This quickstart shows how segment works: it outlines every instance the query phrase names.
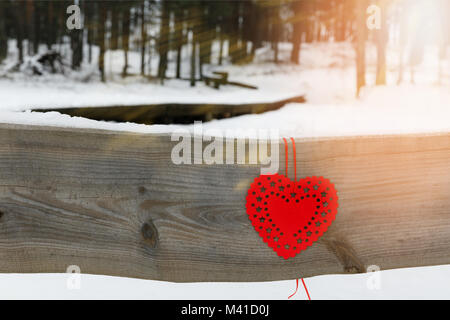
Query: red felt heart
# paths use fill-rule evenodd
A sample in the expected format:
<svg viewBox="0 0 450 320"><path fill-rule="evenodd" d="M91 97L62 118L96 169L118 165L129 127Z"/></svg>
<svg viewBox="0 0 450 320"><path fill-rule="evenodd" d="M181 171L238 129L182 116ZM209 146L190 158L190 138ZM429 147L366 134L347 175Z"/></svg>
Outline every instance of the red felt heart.
<svg viewBox="0 0 450 320"><path fill-rule="evenodd" d="M248 191L246 202L247 213L255 229L267 244L279 255L287 259L294 256L313 244L328 228L334 220L337 213L338 203L337 193L333 185L329 180L322 177L308 177L295 182L283 175L276 174L274 175L262 175L256 178Z"/></svg>

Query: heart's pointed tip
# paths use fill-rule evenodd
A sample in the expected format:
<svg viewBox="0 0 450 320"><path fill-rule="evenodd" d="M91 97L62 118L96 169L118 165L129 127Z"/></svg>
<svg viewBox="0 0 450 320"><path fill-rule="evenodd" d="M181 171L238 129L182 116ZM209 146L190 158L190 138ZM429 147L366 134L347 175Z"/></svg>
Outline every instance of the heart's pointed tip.
<svg viewBox="0 0 450 320"><path fill-rule="evenodd" d="M285 252L283 253L278 251L278 249L277 251L275 247L272 247L272 248L278 256L284 259L284 260L288 260L291 256L290 257L289 253L285 253Z"/></svg>
<svg viewBox="0 0 450 320"><path fill-rule="evenodd" d="M289 260L287 259L293 258L299 253L301 252L285 253L283 254L278 252L275 250L274 250L277 254L279 256L283 258L285 259L283 260Z"/></svg>

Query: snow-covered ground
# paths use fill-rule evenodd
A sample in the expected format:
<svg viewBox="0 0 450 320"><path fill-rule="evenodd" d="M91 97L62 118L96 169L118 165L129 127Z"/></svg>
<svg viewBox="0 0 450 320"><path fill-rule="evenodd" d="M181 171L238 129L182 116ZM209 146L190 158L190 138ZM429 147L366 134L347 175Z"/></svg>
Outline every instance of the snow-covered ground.
<svg viewBox="0 0 450 320"><path fill-rule="evenodd" d="M277 100L305 93L308 102L304 104L290 104L279 110L259 115L249 115L204 123L204 129L257 128L278 128L281 136L305 137L450 132L450 62L447 58L442 84L437 86L437 54L434 48L427 49L424 63L418 68L415 84L410 84L409 77L405 72L405 84L396 86L397 70L398 52L393 48L388 51L388 87L374 87L374 49L369 47L367 85L360 100L355 99L355 83L354 52L350 44L309 44L302 47L301 66L265 62L272 52L265 49L259 50L255 64L244 66L226 66L218 68L230 72L230 79L259 86L257 91L234 87L224 87L218 91L200 84L191 89L187 81L169 80L163 85L144 82L139 77L122 80L113 74L121 71L121 52L107 52L106 65L109 80L106 84L80 81L84 74L75 74L68 76L29 77L18 74L0 77L0 123L9 123L104 129L147 133L170 132L179 127L175 125L147 125L105 122L67 116L55 112L41 113L26 111L31 109L61 107L147 104L169 102L191 102L244 103ZM204 299L286 299L295 289L295 281L284 281L257 283L209 283L183 284L100 276L82 275L80 290L67 290L67 274L48 274L30 275L0 274L0 298L73 298ZM380 271L380 289L371 290L367 285L368 278L374 274L321 276L305 279L312 299L450 299L450 266ZM138 73L139 55L130 52L131 72ZM286 59L289 53L289 45L284 45L281 51L281 58ZM306 299L301 285L295 299ZM5 69L11 61L7 61L0 69ZM184 64L184 72L189 72L188 66Z"/></svg>
<svg viewBox="0 0 450 320"><path fill-rule="evenodd" d="M295 280L283 281L243 283L176 283L105 276L62 274L0 274L0 299L177 299L241 299L245 300L262 299L286 299L295 292ZM400 269L353 275L326 275L304 279L312 300L331 299L450 299L450 265L443 266ZM298 291L291 299L308 299L300 281Z"/></svg>
<svg viewBox="0 0 450 320"><path fill-rule="evenodd" d="M443 67L442 85L437 85L438 74L437 53L434 48L427 48L423 64L417 68L415 84L409 82L409 73L405 71L405 83L396 85L398 71L393 67L388 68L388 85L383 87L373 87L375 58L372 47L368 46L368 84L359 100L355 99L355 82L354 51L350 43L320 43L303 45L300 66L283 63L277 65L269 62L271 51L267 49L259 50L255 63L244 66L227 65L221 68L210 66L206 69L226 69L230 74L230 79L258 85L259 91L229 86L217 90L200 83L192 89L187 81L169 80L163 85L145 82L139 77L122 80L114 74L120 73L123 52L108 52L105 65L109 67L111 82L104 83L79 81L78 76L65 77L58 75L31 77L18 74L0 80L0 123L29 124L142 132L147 133L171 132L178 126L145 125L122 123L101 122L54 113L35 113L26 110L41 108L147 104L168 102L191 103L198 102L221 103L245 103L277 100L305 93L308 102L304 104L290 104L279 110L260 115L249 115L206 123L206 128L281 128L280 134L297 137L446 132L450 131L450 67L448 58ZM398 54L394 47L388 53L388 66L397 66ZM139 55L132 51L130 55L131 71L139 68ZM287 60L290 52L289 44L284 44L281 51L281 58ZM183 69L187 73L190 67L184 62Z"/></svg>
<svg viewBox="0 0 450 320"><path fill-rule="evenodd" d="M404 85L395 88L391 87L372 88L365 91L362 99L357 101L326 103L289 104L281 109L258 115L253 114L232 118L212 121L203 124L204 130L217 129L224 134L227 129L279 129L280 136L305 137L320 137L366 135L389 134L435 133L450 132L450 90L444 87L424 86L419 88L411 85ZM147 133L172 133L179 125L148 125L129 123L100 122L84 118L72 117L55 112L42 113L34 112L22 112L0 111L0 123L33 124L68 127L101 129ZM193 125L183 126L192 131Z"/></svg>

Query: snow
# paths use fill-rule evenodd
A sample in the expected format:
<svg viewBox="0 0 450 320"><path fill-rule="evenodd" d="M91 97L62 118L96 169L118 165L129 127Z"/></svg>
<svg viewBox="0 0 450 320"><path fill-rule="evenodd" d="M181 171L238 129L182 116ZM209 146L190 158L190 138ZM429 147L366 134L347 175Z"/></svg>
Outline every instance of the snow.
<svg viewBox="0 0 450 320"><path fill-rule="evenodd" d="M79 275L80 282L76 282L74 274L0 274L0 299L177 299L205 299L209 300L220 299L287 299L295 290L295 280L284 281L243 283L177 283L83 274ZM443 266L397 269L370 273L351 275L326 275L304 279L312 300L329 299L450 299L450 265ZM297 294L291 299L308 299L300 281Z"/></svg>
<svg viewBox="0 0 450 320"><path fill-rule="evenodd" d="M259 115L248 115L242 116L238 119L227 119L204 124L205 130L213 127L224 130L231 127L269 128L280 129L280 136L305 137L320 137L391 134L433 133L450 131L450 93L443 90L432 88L424 88L416 92L408 86L393 89L389 87L371 90L361 101L350 104L341 105L337 104L320 104L312 106L311 104L290 104L279 110Z"/></svg>
<svg viewBox="0 0 450 320"><path fill-rule="evenodd" d="M309 103L303 104L291 103L281 109L258 115L254 114L202 123L204 130L217 129L224 134L229 129L279 129L280 136L305 137L320 137L391 134L435 133L450 132L450 91L440 87L424 86L418 90L415 86L405 85L394 88L390 87L371 88L365 91L362 99L350 103L320 104ZM178 125L147 125L131 123L118 123L97 121L78 117L72 117L55 112L42 113L29 111L20 113L0 111L0 122L31 125L36 124L54 126L89 128L146 133L171 133L176 129L182 127L192 131L193 125L182 126Z"/></svg>
<svg viewBox="0 0 450 320"><path fill-rule="evenodd" d="M157 83L145 82L139 77L131 77L124 80L117 76L122 67L121 52L107 52L105 63L109 80L106 84L96 82L96 70L87 65L81 74L70 74L66 77L55 75L33 77L17 74L1 76L2 69L7 69L13 59L0 66L0 123L82 128L148 133L169 133L182 127L193 131L193 125L149 125L97 121L65 115L55 112L42 113L28 111L31 109L130 105L174 102L183 103L240 103L269 102L306 93L307 103L287 105L279 110L258 115L254 114L204 123L204 129L279 129L280 136L309 137L353 136L357 135L449 133L450 127L449 58L443 69L445 73L441 84L437 85L436 49L431 47L426 50L425 61L416 71L415 85L410 83L409 74L405 73L405 83L397 86L397 70L392 67L388 68L388 86L374 86L374 48L368 47L368 85L363 91L360 99L355 99L355 82L354 51L350 43L303 45L301 53L301 66L294 66L284 63L276 65L267 61L272 53L266 49L259 50L254 64L243 66L226 65L221 69L230 72L230 79L258 86L259 91L227 86L217 90L200 84L190 89L188 81L168 80L164 86ZM250 283L202 283L178 284L165 282L81 274L81 290L67 290L67 274L0 274L0 299L20 298L37 299L121 298L128 299L286 299L295 289L295 281L285 281ZM372 274L322 276L305 279L312 299L450 299L450 265L381 271L381 290L369 290L367 280ZM388 66L395 66L399 58L399 50L394 47L388 50ZM131 72L138 73L139 54L130 52ZM284 43L280 52L281 59L287 60L290 47ZM294 299L306 299L305 294L301 287ZM188 64L183 63L183 71L189 72Z"/></svg>

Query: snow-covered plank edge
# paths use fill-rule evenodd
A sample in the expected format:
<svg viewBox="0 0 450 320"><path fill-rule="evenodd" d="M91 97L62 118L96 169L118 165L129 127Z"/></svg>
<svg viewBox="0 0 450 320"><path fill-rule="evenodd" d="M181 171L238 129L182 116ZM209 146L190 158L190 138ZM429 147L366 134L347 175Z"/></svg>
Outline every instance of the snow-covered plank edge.
<svg viewBox="0 0 450 320"><path fill-rule="evenodd" d="M291 103L305 103L305 95L299 95L272 102L258 103L227 104L225 103L163 103L153 104L105 106L94 107L38 109L33 109L34 112L57 112L75 117L82 117L94 120L121 122L127 122L148 124L181 123L190 123L196 120L209 121L212 119L218 119L238 116L248 114L258 114L279 109L285 105Z"/></svg>
<svg viewBox="0 0 450 320"><path fill-rule="evenodd" d="M260 172L260 165L174 165L169 157L173 144L167 135L126 133L96 130L14 125L2 124L0 128L0 273L65 272L69 265L78 265L83 273L112 275L182 282L199 281L268 281L327 274L365 272L368 266L377 264L381 269L450 264L450 133L423 135L409 135L297 139L297 176L325 176L335 184L339 195L339 212L332 226L318 242L294 258L286 260L277 256L259 237L251 225L245 212L245 197L249 185ZM283 173L284 149L280 148L280 172Z"/></svg>

